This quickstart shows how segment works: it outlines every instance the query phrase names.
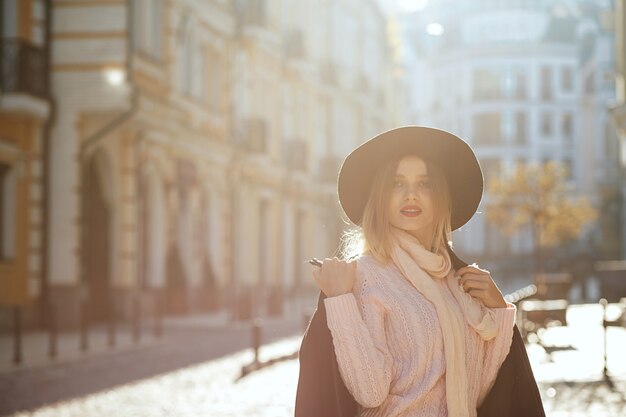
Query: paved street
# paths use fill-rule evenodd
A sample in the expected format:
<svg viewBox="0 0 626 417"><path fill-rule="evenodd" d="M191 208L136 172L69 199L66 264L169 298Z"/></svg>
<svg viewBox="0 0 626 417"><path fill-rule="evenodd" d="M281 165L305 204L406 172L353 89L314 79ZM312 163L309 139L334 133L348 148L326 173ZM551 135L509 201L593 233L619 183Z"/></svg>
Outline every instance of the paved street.
<svg viewBox="0 0 626 417"><path fill-rule="evenodd" d="M247 350L217 360L188 367L180 370L127 384L102 392L44 407L32 412L16 413L14 417L21 416L54 417L58 416L71 417L94 417L120 415L136 417L143 416L173 416L188 417L207 416L216 417L265 416L280 417L293 415L293 401L297 376L297 361L293 360L258 371L238 381L242 365L250 362L253 357L251 351ZM299 346L299 336L282 341L263 351L263 358L290 353Z"/></svg>
<svg viewBox="0 0 626 417"><path fill-rule="evenodd" d="M549 354L538 344L529 345L528 350L535 375L538 380L545 407L549 417L611 417L626 416L626 359L624 352L626 345L626 329L622 327L609 327L607 334L608 347L607 351L609 376L613 386L604 381L603 374L604 331L601 325L602 310L599 305L570 306L567 314L568 327L555 327L548 329L541 334L541 339L548 350L555 350Z"/></svg>
<svg viewBox="0 0 626 417"><path fill-rule="evenodd" d="M7 394L14 395L21 389L41 395L59 381L76 387L87 383L90 392L27 412L13 413L13 417L91 416L96 417L118 415L142 417L154 416L269 417L292 416L297 380L298 360L282 362L240 379L241 366L251 362L253 357L251 349L245 349L249 342L249 335L245 328L220 331L204 338L196 338L196 344L190 346L182 341L191 339L190 329L182 329L174 336L182 342L175 345L169 343L140 352L132 352L101 363L94 363L90 370L84 370L83 380L76 380L60 369L50 371L45 379L30 388L27 376L20 376L20 387ZM608 334L608 367L613 387L603 381L603 332L599 322L601 310L597 305L571 307L568 313L568 327L555 327L542 332L541 339L546 348L536 343L529 345L528 350L549 417L614 417L626 415L626 359L622 354L626 341L626 328L610 328ZM298 348L301 335L281 339L260 349L261 360L291 353ZM237 353L227 354L227 344L238 340L240 345ZM1 398L6 398L8 381L4 378L2 384ZM285 325L281 331L275 330L274 335L289 333L290 327ZM297 323L293 322L292 329L298 335Z"/></svg>
<svg viewBox="0 0 626 417"><path fill-rule="evenodd" d="M233 379L226 369L238 373L242 365L252 360L250 325L245 324L207 329L200 323L186 322L179 325L173 325L166 329L166 336L161 342L130 350L47 366L38 366L21 370L0 373L0 415L6 415L19 410L33 409L38 411L19 415L116 415L122 408L125 415L183 415L161 411L155 412L152 406L158 406L160 410L166 410L173 404L189 402L188 395L193 395L194 375L208 380L198 382L199 392L205 396L209 393L220 392L214 388L232 385ZM302 317L265 322L263 338L264 343L271 343L283 337L301 334L303 330ZM275 353L280 346L272 349L261 349L262 358ZM242 352L231 357L225 356L237 351ZM38 408L59 401L58 405ZM292 342L291 349L298 349ZM122 403L116 398L125 398ZM91 410L85 414L85 407Z"/></svg>

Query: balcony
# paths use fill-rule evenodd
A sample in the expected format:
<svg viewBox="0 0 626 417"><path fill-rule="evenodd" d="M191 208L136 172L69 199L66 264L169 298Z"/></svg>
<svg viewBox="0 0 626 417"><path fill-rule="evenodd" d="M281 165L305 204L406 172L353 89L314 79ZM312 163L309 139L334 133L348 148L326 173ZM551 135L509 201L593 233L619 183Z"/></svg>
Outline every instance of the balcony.
<svg viewBox="0 0 626 417"><path fill-rule="evenodd" d="M4 94L9 93L20 93L27 94L44 99L48 96L48 84L46 56L43 48L39 47L20 39L3 39L0 43L0 89Z"/></svg>

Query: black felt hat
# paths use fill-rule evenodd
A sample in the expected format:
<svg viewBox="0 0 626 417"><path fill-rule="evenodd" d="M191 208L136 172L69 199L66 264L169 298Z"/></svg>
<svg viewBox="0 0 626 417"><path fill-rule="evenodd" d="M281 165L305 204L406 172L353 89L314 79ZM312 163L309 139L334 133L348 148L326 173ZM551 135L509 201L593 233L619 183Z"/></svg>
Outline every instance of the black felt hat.
<svg viewBox="0 0 626 417"><path fill-rule="evenodd" d="M452 133L439 129L421 126L406 126L390 130L380 134L359 146L346 157L339 171L338 184L338 194L341 206L348 218L357 225L361 224L364 209L369 196L374 177L378 170L391 160L412 154L434 162L441 168L449 184L451 199L451 226L453 231L467 223L475 213L482 197L484 183L481 168L473 151L467 143Z"/></svg>

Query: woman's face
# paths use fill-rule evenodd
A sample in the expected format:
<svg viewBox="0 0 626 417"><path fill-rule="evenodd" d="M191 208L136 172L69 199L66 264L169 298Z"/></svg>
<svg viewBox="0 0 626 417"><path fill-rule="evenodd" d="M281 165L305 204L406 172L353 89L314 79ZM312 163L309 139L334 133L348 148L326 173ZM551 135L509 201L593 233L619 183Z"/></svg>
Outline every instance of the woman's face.
<svg viewBox="0 0 626 417"><path fill-rule="evenodd" d="M430 247L433 234L434 213L431 183L425 162L416 156L408 156L401 159L398 164L388 206L390 222L392 226L399 228L413 235L426 247Z"/></svg>

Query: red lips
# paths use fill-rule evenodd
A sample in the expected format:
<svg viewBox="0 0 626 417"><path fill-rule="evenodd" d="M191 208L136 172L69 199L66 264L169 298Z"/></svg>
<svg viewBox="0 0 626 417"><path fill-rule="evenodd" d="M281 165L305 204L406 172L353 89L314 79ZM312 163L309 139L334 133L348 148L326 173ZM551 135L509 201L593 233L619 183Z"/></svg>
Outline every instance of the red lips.
<svg viewBox="0 0 626 417"><path fill-rule="evenodd" d="M401 208L400 211L404 216L409 217L415 217L421 214L422 210L419 206L415 205L408 205Z"/></svg>

